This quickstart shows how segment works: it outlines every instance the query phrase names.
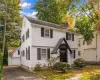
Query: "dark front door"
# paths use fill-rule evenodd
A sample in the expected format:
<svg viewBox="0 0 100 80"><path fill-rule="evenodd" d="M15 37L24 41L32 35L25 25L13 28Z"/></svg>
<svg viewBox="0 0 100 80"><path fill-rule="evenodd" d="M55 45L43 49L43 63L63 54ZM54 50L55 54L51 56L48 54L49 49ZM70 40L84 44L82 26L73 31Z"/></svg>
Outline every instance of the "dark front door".
<svg viewBox="0 0 100 80"><path fill-rule="evenodd" d="M68 62L67 57L67 49L60 49L60 62Z"/></svg>

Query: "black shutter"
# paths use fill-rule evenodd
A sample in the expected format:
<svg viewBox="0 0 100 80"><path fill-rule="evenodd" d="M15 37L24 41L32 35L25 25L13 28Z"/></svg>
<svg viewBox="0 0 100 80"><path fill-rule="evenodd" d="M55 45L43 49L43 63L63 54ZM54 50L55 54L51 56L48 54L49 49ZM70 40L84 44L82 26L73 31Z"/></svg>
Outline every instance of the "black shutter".
<svg viewBox="0 0 100 80"><path fill-rule="evenodd" d="M30 45L28 48L28 60L30 60Z"/></svg>
<svg viewBox="0 0 100 80"><path fill-rule="evenodd" d="M37 60L41 60L41 49L39 48L37 48Z"/></svg>
<svg viewBox="0 0 100 80"><path fill-rule="evenodd" d="M47 51L47 59L50 59L50 48L48 48Z"/></svg>
<svg viewBox="0 0 100 80"><path fill-rule="evenodd" d="M28 39L29 37L29 30L28 28L27 35L28 33Z"/></svg>
<svg viewBox="0 0 100 80"><path fill-rule="evenodd" d="M27 54L27 47L26 50L26 61L28 59Z"/></svg>
<svg viewBox="0 0 100 80"><path fill-rule="evenodd" d="M18 55L20 55L20 50L18 50Z"/></svg>
<svg viewBox="0 0 100 80"><path fill-rule="evenodd" d="M68 33L66 33L66 40L68 40Z"/></svg>
<svg viewBox="0 0 100 80"><path fill-rule="evenodd" d="M44 37L44 28L41 28L41 37Z"/></svg>
<svg viewBox="0 0 100 80"><path fill-rule="evenodd" d="M27 39L27 30L26 32L26 41Z"/></svg>
<svg viewBox="0 0 100 80"><path fill-rule="evenodd" d="M50 38L53 38L53 31L54 30L50 29Z"/></svg>
<svg viewBox="0 0 100 80"><path fill-rule="evenodd" d="M74 41L74 34L72 34L72 41Z"/></svg>
<svg viewBox="0 0 100 80"><path fill-rule="evenodd" d="M73 58L75 59L76 58L75 51L76 53L75 49L73 53Z"/></svg>

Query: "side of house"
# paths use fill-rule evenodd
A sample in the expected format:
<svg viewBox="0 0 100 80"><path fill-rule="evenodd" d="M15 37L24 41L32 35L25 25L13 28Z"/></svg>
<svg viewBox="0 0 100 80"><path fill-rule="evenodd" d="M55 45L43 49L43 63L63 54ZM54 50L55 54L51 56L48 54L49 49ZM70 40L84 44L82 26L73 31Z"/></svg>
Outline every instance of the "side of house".
<svg viewBox="0 0 100 80"><path fill-rule="evenodd" d="M92 42L89 43L85 42L82 36L79 37L79 44L78 42L79 46L79 50L81 54L81 57L86 61L98 61L96 62L100 61L100 34L99 34L95 32L94 34L94 38L93 38Z"/></svg>

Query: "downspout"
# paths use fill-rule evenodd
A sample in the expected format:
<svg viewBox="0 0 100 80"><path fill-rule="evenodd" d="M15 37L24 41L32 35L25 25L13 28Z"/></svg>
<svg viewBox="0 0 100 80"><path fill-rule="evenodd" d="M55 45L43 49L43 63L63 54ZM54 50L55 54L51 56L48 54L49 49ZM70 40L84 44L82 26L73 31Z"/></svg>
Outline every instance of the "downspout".
<svg viewBox="0 0 100 80"><path fill-rule="evenodd" d="M98 57L97 52L97 33L96 36L96 63L97 61L97 55Z"/></svg>

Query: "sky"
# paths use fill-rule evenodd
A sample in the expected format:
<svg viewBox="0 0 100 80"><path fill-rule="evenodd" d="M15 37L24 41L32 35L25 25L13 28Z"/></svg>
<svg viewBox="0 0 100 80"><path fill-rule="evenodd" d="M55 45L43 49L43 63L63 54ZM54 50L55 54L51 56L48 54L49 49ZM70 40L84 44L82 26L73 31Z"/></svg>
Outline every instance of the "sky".
<svg viewBox="0 0 100 80"><path fill-rule="evenodd" d="M21 16L24 16L25 15L35 18L37 17L35 16L37 12L36 11L36 10L30 8L34 7L35 3L36 5L37 0L21 0L20 5L22 9L20 12Z"/></svg>

